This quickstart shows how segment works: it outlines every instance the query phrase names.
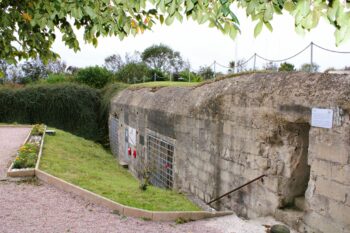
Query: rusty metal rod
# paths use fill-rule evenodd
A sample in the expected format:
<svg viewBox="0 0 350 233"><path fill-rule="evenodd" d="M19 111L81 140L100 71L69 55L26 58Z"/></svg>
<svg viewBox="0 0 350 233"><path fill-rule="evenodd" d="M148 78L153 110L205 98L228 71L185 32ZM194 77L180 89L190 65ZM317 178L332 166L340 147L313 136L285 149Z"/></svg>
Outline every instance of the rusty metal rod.
<svg viewBox="0 0 350 233"><path fill-rule="evenodd" d="M218 197L214 199L207 203L209 205L214 202L215 202L228 195L248 185L266 176L267 175L262 175L258 177L238 187Z"/></svg>

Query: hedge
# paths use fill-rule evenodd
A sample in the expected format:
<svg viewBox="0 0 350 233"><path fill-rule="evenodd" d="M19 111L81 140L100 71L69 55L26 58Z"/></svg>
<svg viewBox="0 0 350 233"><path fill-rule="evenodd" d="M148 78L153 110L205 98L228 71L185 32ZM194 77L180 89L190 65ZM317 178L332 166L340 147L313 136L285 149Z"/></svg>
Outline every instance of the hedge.
<svg viewBox="0 0 350 233"><path fill-rule="evenodd" d="M33 124L38 123L43 123L56 128L64 130L91 140L100 141L105 133L101 131L101 124L106 120L100 119L101 95L98 90L85 86L75 84L66 83L62 84L49 84L33 86L29 86L22 88L15 89L7 88L0 88L0 122L7 123Z"/></svg>

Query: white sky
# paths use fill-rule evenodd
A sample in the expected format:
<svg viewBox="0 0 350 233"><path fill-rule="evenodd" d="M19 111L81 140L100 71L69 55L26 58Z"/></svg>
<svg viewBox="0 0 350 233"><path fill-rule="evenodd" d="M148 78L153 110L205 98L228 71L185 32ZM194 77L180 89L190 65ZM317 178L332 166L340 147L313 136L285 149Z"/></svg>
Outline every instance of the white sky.
<svg viewBox="0 0 350 233"><path fill-rule="evenodd" d="M237 59L247 59L252 56L255 52L266 58L273 59L280 59L288 57L296 53L304 48L312 41L320 46L339 51L350 51L350 40L337 47L335 46L334 29L325 20L321 20L317 28L307 33L303 36L298 34L294 31L294 24L293 17L287 14L283 16L275 15L272 25L274 29L272 33L265 28L257 38L254 38L253 33L256 22L252 22L245 15L244 11L238 10L236 13L240 21L240 27L242 32L235 41L224 35L218 30L214 28L210 28L206 25L199 25L193 21L175 22L172 26L156 25L153 29L135 37L131 36L121 41L116 37L100 38L98 47L96 48L89 44L85 44L81 38L80 41L81 51L76 53L72 50L70 50L58 39L52 48L61 55L62 60L66 61L68 65L72 65L80 67L95 65L103 65L105 57L117 53L123 56L127 52L131 53L136 50L142 51L153 44L163 43L180 52L184 59L188 59L191 64L192 70L196 70L201 66L212 64L214 60L223 65L228 66L229 61ZM350 66L350 54L335 54L326 52L314 47L314 62L321 66L321 70L331 67L338 68L343 68L345 65ZM294 64L298 69L302 63L310 63L310 49L288 62ZM257 66L261 67L267 62L257 59ZM253 60L248 64L247 68L253 68ZM217 66L217 70L224 72L227 70Z"/></svg>

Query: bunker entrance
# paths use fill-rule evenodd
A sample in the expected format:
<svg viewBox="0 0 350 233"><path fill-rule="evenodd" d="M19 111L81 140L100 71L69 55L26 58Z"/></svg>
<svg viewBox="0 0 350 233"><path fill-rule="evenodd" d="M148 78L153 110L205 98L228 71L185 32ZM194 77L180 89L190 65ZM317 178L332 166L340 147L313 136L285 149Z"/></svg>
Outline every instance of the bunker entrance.
<svg viewBox="0 0 350 233"><path fill-rule="evenodd" d="M150 181L154 185L163 188L167 188L171 189L173 186L173 165L174 145L169 142L152 135L147 135L147 154L150 166L152 171Z"/></svg>
<svg viewBox="0 0 350 233"><path fill-rule="evenodd" d="M291 123L286 126L286 134L284 138L284 144L283 149L286 153L285 169L282 180L280 184L279 190L282 195L282 208L291 206L295 207L299 207L298 203L304 201L305 193L308 186L310 175L310 167L308 164L308 158L309 136L310 125L307 123Z"/></svg>

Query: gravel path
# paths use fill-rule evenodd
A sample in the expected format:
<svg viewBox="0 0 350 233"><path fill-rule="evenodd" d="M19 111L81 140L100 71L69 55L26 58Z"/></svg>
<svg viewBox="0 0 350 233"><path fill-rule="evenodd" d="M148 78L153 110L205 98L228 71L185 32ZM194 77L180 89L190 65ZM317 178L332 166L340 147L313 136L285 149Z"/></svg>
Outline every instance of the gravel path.
<svg viewBox="0 0 350 233"><path fill-rule="evenodd" d="M21 184L6 182L0 182L0 232L4 233L27 232L59 233L66 232L89 232L94 233L103 232L123 233L146 232L163 233L178 232L184 233L188 232L209 233L221 232L221 231L204 225L202 221L188 223L178 225L172 222L165 223L146 221L139 219L123 217L112 213L107 209L89 203L76 196L56 189L46 184L41 185L25 184Z"/></svg>
<svg viewBox="0 0 350 233"><path fill-rule="evenodd" d="M7 170L15 156L16 152L23 143L26 138L28 135L31 129L30 128L16 127L8 127L0 126L0 180L5 179Z"/></svg>
<svg viewBox="0 0 350 233"><path fill-rule="evenodd" d="M5 233L20 233L24 232L28 233L32 232L41 233L61 233L65 232L84 233L88 232L95 233L132 233L136 232L159 233L267 233L266 229L263 225L265 224L270 225L278 223L272 218L263 218L246 221L234 215L224 217L179 224L172 222L154 222L116 215L106 208L94 205L82 199L78 196L64 192L46 184L39 184L17 183L4 181L0 183L0 232Z"/></svg>

